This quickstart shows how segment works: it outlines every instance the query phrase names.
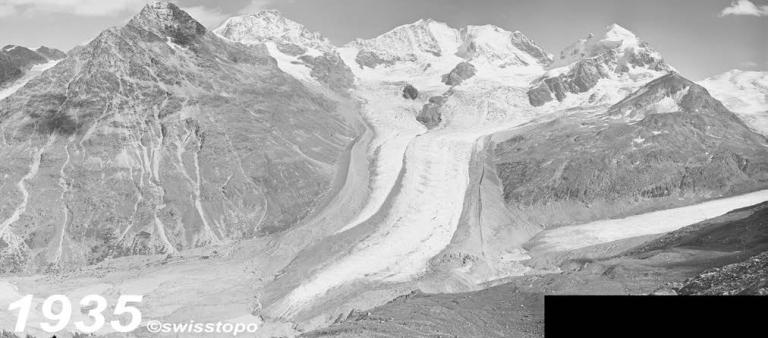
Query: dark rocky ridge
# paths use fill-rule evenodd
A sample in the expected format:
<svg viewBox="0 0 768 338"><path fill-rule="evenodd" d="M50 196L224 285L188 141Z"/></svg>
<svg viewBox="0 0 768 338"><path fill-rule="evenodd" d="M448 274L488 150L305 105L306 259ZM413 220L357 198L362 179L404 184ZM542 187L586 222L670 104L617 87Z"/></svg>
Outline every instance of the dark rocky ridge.
<svg viewBox="0 0 768 338"><path fill-rule="evenodd" d="M608 70L603 65L610 56L609 53L592 58L579 61L572 67L570 71L557 77L545 78L540 79L537 85L530 89L528 93L530 103L534 106L540 106L555 99L562 101L568 93L583 93L594 87L600 79L608 77Z"/></svg>
<svg viewBox="0 0 768 338"><path fill-rule="evenodd" d="M593 88L600 79L611 77L613 74L620 75L627 72L630 66L639 67L658 72L668 72L672 70L663 60L654 56L654 52L646 43L642 42L639 49L633 52L627 51L623 59L619 57L617 50L610 49L598 55L583 58L570 66L568 71L557 76L540 78L534 82L528 92L529 101L532 106L540 106L555 99L561 101L570 93L576 94L586 92Z"/></svg>
<svg viewBox="0 0 768 338"><path fill-rule="evenodd" d="M299 58L311 67L311 76L320 82L326 84L331 89L344 95L354 86L354 76L349 68L337 53L332 53L328 52L316 57L308 55L303 55Z"/></svg>
<svg viewBox="0 0 768 338"><path fill-rule="evenodd" d="M523 208L542 225L553 226L633 214L641 211L692 203L706 199L743 193L768 187L768 144L763 136L753 132L701 87L675 74L670 74L647 85L603 113L578 113L526 129L497 146L499 176L503 182L505 199L511 208ZM663 110L662 101L675 103L672 111Z"/></svg>
<svg viewBox="0 0 768 338"><path fill-rule="evenodd" d="M146 6L127 26L106 30L92 41L0 103L0 131L3 142L0 152L0 177L5 177L0 189L0 266L4 272L68 269L121 255L173 253L177 250L282 231L307 216L325 198L335 175L337 161L357 134L360 126L350 102L334 101L314 93L281 71L265 49L228 42L209 32L173 4L157 3Z"/></svg>

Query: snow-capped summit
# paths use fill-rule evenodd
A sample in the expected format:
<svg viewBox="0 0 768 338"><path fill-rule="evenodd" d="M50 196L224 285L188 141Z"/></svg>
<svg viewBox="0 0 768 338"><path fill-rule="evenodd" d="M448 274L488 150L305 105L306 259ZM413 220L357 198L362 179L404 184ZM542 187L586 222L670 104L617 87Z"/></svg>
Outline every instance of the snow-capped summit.
<svg viewBox="0 0 768 338"><path fill-rule="evenodd" d="M276 10L262 10L250 15L238 16L227 19L221 26L213 30L214 33L230 40L248 44L254 44L272 41L278 43L288 43L307 48L313 48L323 52L331 51L333 47L329 40L319 33L310 31L303 25L282 16L280 12Z"/></svg>
<svg viewBox="0 0 768 338"><path fill-rule="evenodd" d="M375 54L377 58L389 63L399 61L412 61L425 57L438 57L455 52L461 43L459 31L450 27L446 24L429 19L421 19L413 23L400 26L372 39L358 39L348 45L366 52Z"/></svg>
<svg viewBox="0 0 768 338"><path fill-rule="evenodd" d="M527 66L535 64L548 65L551 61L551 56L519 31L511 32L494 25L484 25L480 26L468 26L460 30L463 42L458 51L458 55L469 60L485 61L503 68L509 66Z"/></svg>
<svg viewBox="0 0 768 338"><path fill-rule="evenodd" d="M585 38L578 41L561 51L553 63L552 68L568 65L583 59L596 57L609 52L615 52L619 59L625 59L623 63L632 63L653 64L653 67L658 67L660 63L663 63L661 55L642 41L633 33L627 29L617 24L612 24L604 28L602 34L596 35L590 34Z"/></svg>
<svg viewBox="0 0 768 338"><path fill-rule="evenodd" d="M585 38L579 40L560 52L546 74L533 84L529 97L532 105L539 106L555 99L562 102L572 94L577 94L566 104L571 105L585 105L613 103L651 80L675 70L665 63L660 53L651 48L647 43L642 41L632 32L617 24L610 24L598 35L590 34Z"/></svg>

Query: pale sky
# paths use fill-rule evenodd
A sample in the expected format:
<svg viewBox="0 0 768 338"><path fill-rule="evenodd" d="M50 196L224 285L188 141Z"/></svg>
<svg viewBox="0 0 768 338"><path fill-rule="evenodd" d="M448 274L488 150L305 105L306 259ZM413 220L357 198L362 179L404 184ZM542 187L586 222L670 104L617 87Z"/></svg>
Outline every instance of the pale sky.
<svg viewBox="0 0 768 338"><path fill-rule="evenodd" d="M746 70L768 70L768 0L387 0L180 0L175 2L211 29L228 16L250 13L262 8L278 9L287 17L323 34L339 46L356 38L371 38L399 25L409 23L421 18L432 18L458 28L470 24L494 24L509 30L519 30L551 53L556 54L565 46L611 23L617 23L629 29L662 53L666 60L688 78L698 80L736 68ZM33 47L44 45L67 50L94 37L106 27L122 25L143 6L146 0L0 0L0 45L15 44Z"/></svg>

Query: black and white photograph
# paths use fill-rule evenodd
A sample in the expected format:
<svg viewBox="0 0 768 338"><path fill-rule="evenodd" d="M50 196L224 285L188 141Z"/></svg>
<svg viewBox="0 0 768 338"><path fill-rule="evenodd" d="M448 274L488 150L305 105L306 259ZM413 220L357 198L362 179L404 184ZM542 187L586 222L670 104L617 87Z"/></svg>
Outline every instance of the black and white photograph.
<svg viewBox="0 0 768 338"><path fill-rule="evenodd" d="M687 314L676 321L700 329L731 325L724 318L764 312L768 293L768 0L0 0L0 338L87 337L561 337L596 336L621 313L631 326L650 327L661 318ZM627 327L610 335L620 338L634 331Z"/></svg>

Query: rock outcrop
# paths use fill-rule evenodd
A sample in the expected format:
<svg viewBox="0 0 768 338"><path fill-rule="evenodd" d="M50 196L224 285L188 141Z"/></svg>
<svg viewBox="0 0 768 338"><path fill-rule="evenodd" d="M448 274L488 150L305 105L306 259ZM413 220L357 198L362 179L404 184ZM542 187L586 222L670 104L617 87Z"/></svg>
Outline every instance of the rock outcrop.
<svg viewBox="0 0 768 338"><path fill-rule="evenodd" d="M476 68L471 63L467 62L462 62L457 64L455 68L451 70L448 74L444 74L442 77L442 82L450 86L455 86L459 85L464 81L472 77L476 74Z"/></svg>
<svg viewBox="0 0 768 338"><path fill-rule="evenodd" d="M403 88L402 96L407 99L413 100L417 99L419 95L419 91L412 85L410 84L406 84Z"/></svg>
<svg viewBox="0 0 768 338"><path fill-rule="evenodd" d="M417 116L416 119L427 127L431 129L439 125L442 120L440 109L447 97L441 96L435 96L430 98L428 103L424 105L422 109Z"/></svg>

